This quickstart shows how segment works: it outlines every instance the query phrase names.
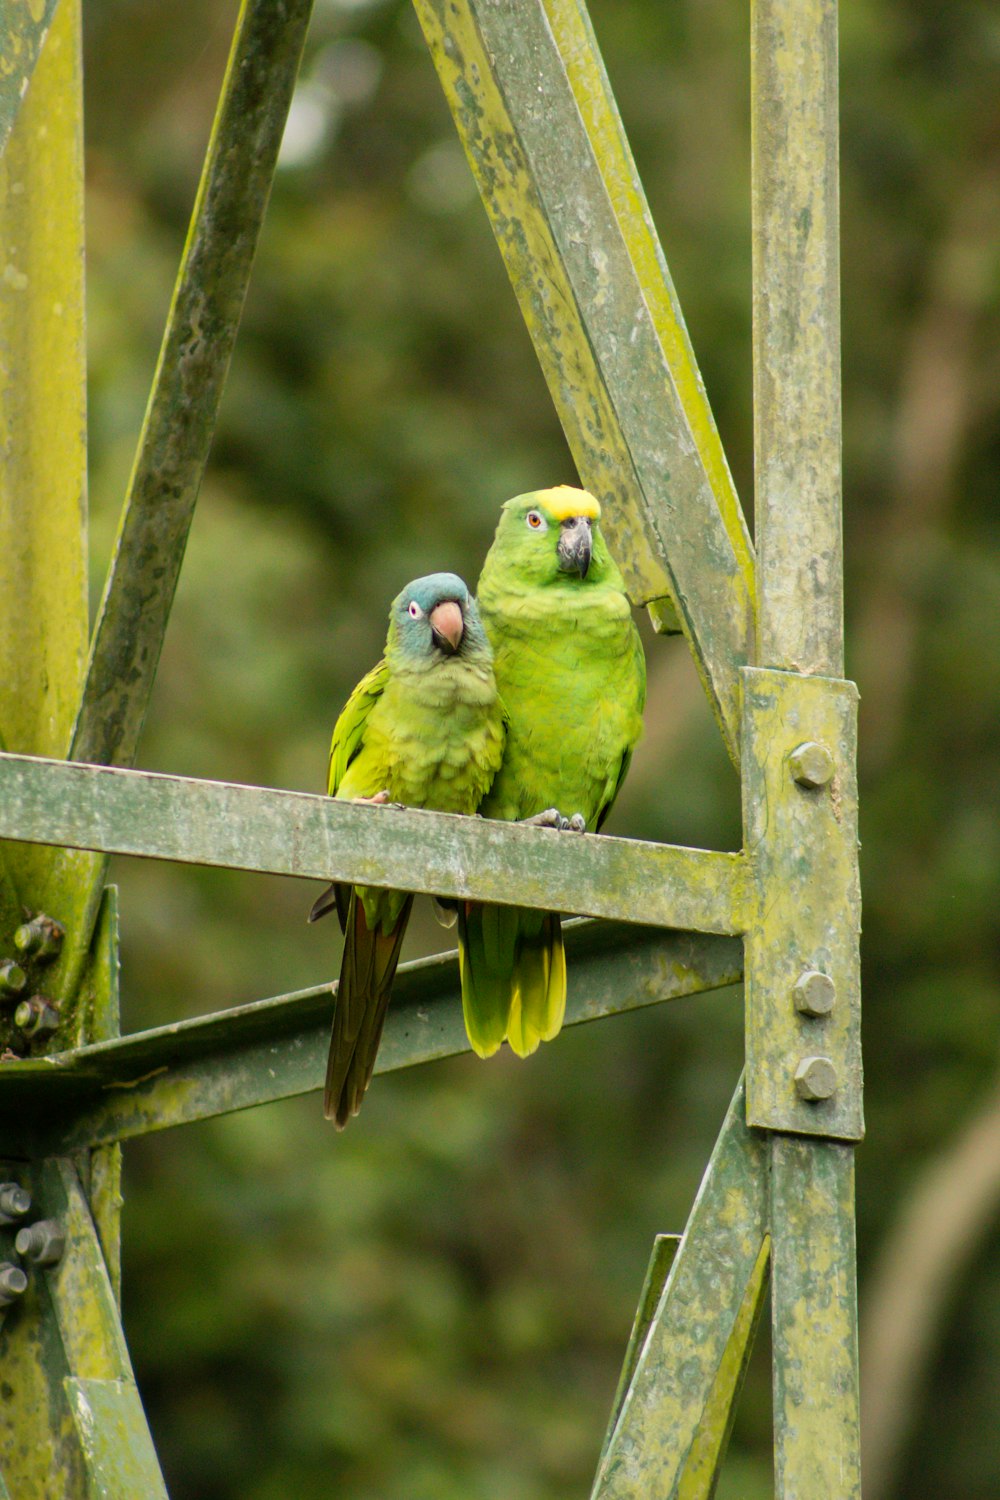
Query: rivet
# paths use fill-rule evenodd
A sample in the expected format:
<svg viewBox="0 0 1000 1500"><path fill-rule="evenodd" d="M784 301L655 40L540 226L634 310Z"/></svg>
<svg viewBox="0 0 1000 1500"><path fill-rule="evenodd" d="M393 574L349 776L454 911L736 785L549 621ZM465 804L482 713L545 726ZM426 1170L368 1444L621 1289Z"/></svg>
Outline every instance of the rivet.
<svg viewBox="0 0 1000 1500"><path fill-rule="evenodd" d="M28 956L32 956L40 963L50 962L56 958L60 952L64 936L64 929L61 924L43 913L38 913L35 917L18 927L14 934L14 945L18 952Z"/></svg>
<svg viewBox="0 0 1000 1500"><path fill-rule="evenodd" d="M31 1194L25 1189L14 1182L0 1183L0 1224L8 1225L18 1221L27 1215L31 1207Z"/></svg>
<svg viewBox="0 0 1000 1500"><path fill-rule="evenodd" d="M12 1262L0 1262L0 1308L7 1307L27 1289L28 1279L23 1270Z"/></svg>
<svg viewBox="0 0 1000 1500"><path fill-rule="evenodd" d="M55 1031L59 1024L59 1014L55 1007L42 995L36 994L18 1004L14 1016L15 1025L29 1038L37 1038Z"/></svg>
<svg viewBox="0 0 1000 1500"><path fill-rule="evenodd" d="M794 1077L797 1094L804 1100L812 1102L820 1101L831 1097L836 1090L837 1084L836 1070L829 1058L821 1056L809 1056L801 1060L796 1069Z"/></svg>
<svg viewBox="0 0 1000 1500"><path fill-rule="evenodd" d="M832 1011L836 996L836 991L832 979L824 973L813 970L806 970L800 975L793 988L793 996L796 1009L805 1016L816 1017L826 1016Z"/></svg>
<svg viewBox="0 0 1000 1500"><path fill-rule="evenodd" d="M40 1220L30 1226L20 1229L15 1238L15 1247L17 1254L41 1266L55 1265L62 1257L65 1246L65 1238L62 1228L56 1220Z"/></svg>
<svg viewBox="0 0 1000 1500"><path fill-rule="evenodd" d="M816 789L826 786L834 776L835 766L833 757L827 746L819 742L809 741L797 746L789 755L789 764L793 778L798 785L806 789Z"/></svg>
<svg viewBox="0 0 1000 1500"><path fill-rule="evenodd" d="M13 959L7 959L0 962L0 996L16 996L24 990L27 982L27 977L24 970Z"/></svg>

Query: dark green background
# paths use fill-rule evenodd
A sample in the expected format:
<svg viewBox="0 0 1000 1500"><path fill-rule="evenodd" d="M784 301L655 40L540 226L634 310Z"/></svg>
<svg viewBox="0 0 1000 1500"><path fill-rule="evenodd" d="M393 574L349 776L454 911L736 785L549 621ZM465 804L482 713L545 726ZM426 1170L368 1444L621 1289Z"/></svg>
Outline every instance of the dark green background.
<svg viewBox="0 0 1000 1500"><path fill-rule="evenodd" d="M375 1082L360 1119L341 1137L322 1123L318 1096L151 1139L126 1151L125 1319L141 1386L173 1500L559 1500L587 1493L653 1233L681 1228L741 1065L741 1004L732 992L567 1033L529 1061L463 1059ZM474 582L503 498L576 478L412 13L394 1L318 0L289 153L278 176L139 761L145 768L314 790L322 788L330 727L351 686L379 655L389 598L419 572L452 568ZM868 1139L858 1156L862 1297L911 1197L995 1093L998 1064L998 800L1000 387L1000 18L990 0L849 0L842 14L843 260L848 669L862 690L862 810ZM95 594L107 563L236 9L217 0L91 0L86 9L92 564ZM752 495L748 8L728 0L596 0L592 13L743 501ZM314 888L304 883L122 862L124 1024L128 1030L332 979L340 962L336 930L304 924ZM984 1500L1000 1493L1000 1248L996 1188L946 1264L891 1494L919 1500ZM738 790L683 643L650 639L648 726L611 831L719 848L739 845ZM761 1500L771 1492L766 1336L744 1393L720 1497ZM413 921L408 956L443 945L425 910ZM946 1173L961 1205L972 1190L959 1164ZM921 1231L902 1242L904 1269L927 1240Z"/></svg>

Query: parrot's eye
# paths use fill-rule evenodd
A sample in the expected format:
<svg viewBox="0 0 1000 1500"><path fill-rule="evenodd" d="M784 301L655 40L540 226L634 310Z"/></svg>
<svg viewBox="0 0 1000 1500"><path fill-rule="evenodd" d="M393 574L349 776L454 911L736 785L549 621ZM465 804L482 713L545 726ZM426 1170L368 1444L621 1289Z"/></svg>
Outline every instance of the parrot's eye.
<svg viewBox="0 0 1000 1500"><path fill-rule="evenodd" d="M543 517L538 511L532 510L527 513L526 522L530 529L537 530L547 529L545 521Z"/></svg>
<svg viewBox="0 0 1000 1500"><path fill-rule="evenodd" d="M424 612L416 601L411 601L408 606L408 615L415 620L423 617Z"/></svg>

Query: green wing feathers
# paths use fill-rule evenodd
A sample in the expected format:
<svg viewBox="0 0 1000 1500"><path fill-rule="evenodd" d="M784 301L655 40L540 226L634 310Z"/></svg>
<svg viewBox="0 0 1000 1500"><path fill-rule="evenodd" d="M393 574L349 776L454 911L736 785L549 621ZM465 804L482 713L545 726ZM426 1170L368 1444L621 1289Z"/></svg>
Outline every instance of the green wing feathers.
<svg viewBox="0 0 1000 1500"><path fill-rule="evenodd" d="M399 957L413 901L412 894L405 897L394 923L387 928L379 914L370 926L369 915L357 890L351 889L345 929L345 947L338 988L324 1094L324 1113L340 1129L357 1113L372 1076Z"/></svg>
<svg viewBox="0 0 1000 1500"><path fill-rule="evenodd" d="M464 1019L470 1042L477 1055L488 1058L506 1040L517 1055L525 1058L536 1050L541 1040L552 1040L562 1027L566 997L566 966L559 915L521 908L488 906L467 902L458 909L458 941Z"/></svg>

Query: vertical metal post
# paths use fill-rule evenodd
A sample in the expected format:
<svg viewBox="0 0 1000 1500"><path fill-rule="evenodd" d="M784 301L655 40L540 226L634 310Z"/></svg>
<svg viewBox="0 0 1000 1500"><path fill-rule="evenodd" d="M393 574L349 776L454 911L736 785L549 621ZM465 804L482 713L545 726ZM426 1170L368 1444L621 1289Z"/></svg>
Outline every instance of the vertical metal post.
<svg viewBox="0 0 1000 1500"><path fill-rule="evenodd" d="M837 28L836 0L755 0L752 17L754 326L755 443L760 665L780 673L840 678L843 658L839 358ZM860 1495L853 1172L853 1147L838 1141L783 1133L779 1120L753 1122L770 1124L776 1491L781 1500L849 1500ZM792 1004L790 992L775 985L773 972L756 986L757 1024L786 1015ZM794 767L775 796L815 795L818 817L842 794L797 778ZM808 1084L793 1091L794 1055L789 1058L787 1111L810 1098ZM842 925L853 920L852 892L844 890ZM748 940L747 959L751 972L760 959ZM748 797L752 766L747 764L744 797ZM854 766L841 765L849 782Z"/></svg>
<svg viewBox="0 0 1000 1500"><path fill-rule="evenodd" d="M65 753L80 693L87 648L83 180L80 0L60 0L0 163L0 241L3 264L0 292L0 730L8 748L55 756ZM5 1396L0 1434L0 1468L13 1494L26 1497L50 1495L54 1474L67 1497L84 1493L85 1483L62 1386L62 1367L52 1353L31 1289L21 1305L9 1311L3 1327ZM33 908L41 904L54 851L39 847L8 845L4 853L18 901ZM12 912L6 910L1 938L10 941Z"/></svg>

